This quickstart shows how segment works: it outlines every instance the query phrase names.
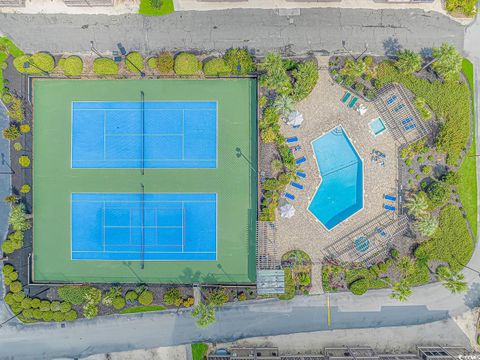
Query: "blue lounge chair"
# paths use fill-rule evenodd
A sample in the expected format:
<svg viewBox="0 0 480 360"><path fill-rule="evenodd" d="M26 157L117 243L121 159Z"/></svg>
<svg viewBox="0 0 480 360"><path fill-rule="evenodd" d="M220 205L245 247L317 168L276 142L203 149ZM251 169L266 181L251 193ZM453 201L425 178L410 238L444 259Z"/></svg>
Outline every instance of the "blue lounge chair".
<svg viewBox="0 0 480 360"><path fill-rule="evenodd" d="M386 103L388 104L386 105L389 105L393 103L397 98L397 97L398 96L394 95L392 96L388 99Z"/></svg>
<svg viewBox="0 0 480 360"><path fill-rule="evenodd" d="M294 187L301 190L305 187L304 186L298 183L292 181L290 184Z"/></svg>
<svg viewBox="0 0 480 360"><path fill-rule="evenodd" d="M298 151L302 149L300 145L297 145L292 147L291 146L290 151Z"/></svg>
<svg viewBox="0 0 480 360"><path fill-rule="evenodd" d="M287 192L285 192L284 195L287 199L294 200L295 198L295 196L294 195Z"/></svg>
<svg viewBox="0 0 480 360"><path fill-rule="evenodd" d="M342 99L341 98L342 103L346 103L347 99L348 100L351 95L352 94L348 91L346 91Z"/></svg>
<svg viewBox="0 0 480 360"><path fill-rule="evenodd" d="M397 106L394 110L394 112L398 112L399 111L406 105L403 104L401 104Z"/></svg>
<svg viewBox="0 0 480 360"><path fill-rule="evenodd" d="M302 172L297 171L296 174L298 176L302 178L306 178L306 174Z"/></svg>
<svg viewBox="0 0 480 360"><path fill-rule="evenodd" d="M297 165L302 163L306 161L306 159L303 155L303 157L296 159L296 163Z"/></svg>
<svg viewBox="0 0 480 360"><path fill-rule="evenodd" d="M285 142L290 143L298 141L298 139L295 135L294 137L290 137L285 140L287 141Z"/></svg>
<svg viewBox="0 0 480 360"><path fill-rule="evenodd" d="M405 125L409 123L413 120L411 117L409 117L407 118L402 121L402 125Z"/></svg>
<svg viewBox="0 0 480 360"><path fill-rule="evenodd" d="M397 209L393 206L392 206L384 204L383 206L385 210L391 211L395 211Z"/></svg>
<svg viewBox="0 0 480 360"><path fill-rule="evenodd" d="M380 234L383 238L384 237L387 235L385 231L382 228L378 227L375 229L376 233Z"/></svg>
<svg viewBox="0 0 480 360"><path fill-rule="evenodd" d="M353 108L356 103L358 100L358 98L357 97L353 97L349 104L348 105L349 108Z"/></svg>
<svg viewBox="0 0 480 360"><path fill-rule="evenodd" d="M384 195L384 199L391 201L396 201L396 197L389 195Z"/></svg>
<svg viewBox="0 0 480 360"><path fill-rule="evenodd" d="M415 128L416 126L416 124L413 124L405 126L405 130L408 131L409 131Z"/></svg>

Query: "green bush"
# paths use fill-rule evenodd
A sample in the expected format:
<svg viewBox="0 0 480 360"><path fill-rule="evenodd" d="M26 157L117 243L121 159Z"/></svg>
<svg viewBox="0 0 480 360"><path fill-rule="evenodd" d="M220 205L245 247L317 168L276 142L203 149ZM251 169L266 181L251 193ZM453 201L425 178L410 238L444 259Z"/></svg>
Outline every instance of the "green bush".
<svg viewBox="0 0 480 360"><path fill-rule="evenodd" d="M397 259L399 255L399 251L395 248L392 248L390 251L390 255L393 259Z"/></svg>
<svg viewBox="0 0 480 360"><path fill-rule="evenodd" d="M52 321L54 318L54 312L50 311L43 311L42 314L42 319L47 322Z"/></svg>
<svg viewBox="0 0 480 360"><path fill-rule="evenodd" d="M18 291L20 292L13 293L13 297L14 301L20 304L23 300L25 297L25 293L22 291Z"/></svg>
<svg viewBox="0 0 480 360"><path fill-rule="evenodd" d="M12 102L9 106L8 110L8 114L11 119L16 121L21 122L24 120L24 108L22 102L19 98L14 97Z"/></svg>
<svg viewBox="0 0 480 360"><path fill-rule="evenodd" d="M422 166L421 170L423 174L428 175L430 175L432 172L432 167L430 166Z"/></svg>
<svg viewBox="0 0 480 360"><path fill-rule="evenodd" d="M13 293L12 292L8 292L5 296L4 300L7 305L11 305L15 302L13 297Z"/></svg>
<svg viewBox="0 0 480 360"><path fill-rule="evenodd" d="M163 296L163 303L166 305L174 305L179 306L180 303L182 299L181 296L180 290L177 288L169 288L171 289L167 289Z"/></svg>
<svg viewBox="0 0 480 360"><path fill-rule="evenodd" d="M52 301L50 304L50 310L54 311L54 312L62 310L61 309L61 305L60 301Z"/></svg>
<svg viewBox="0 0 480 360"><path fill-rule="evenodd" d="M429 254L430 259L435 260L443 261L449 264L453 272L458 272L463 268L463 264L467 264L473 252L473 242L464 219L460 210L455 205L447 205L440 211L439 228L431 239L419 245L415 253L423 252Z"/></svg>
<svg viewBox="0 0 480 360"><path fill-rule="evenodd" d="M57 294L61 299L70 303L76 305L82 304L85 300L86 295L91 287L89 286L64 286L57 289Z"/></svg>
<svg viewBox="0 0 480 360"><path fill-rule="evenodd" d="M283 60L280 54L272 53L268 53L265 57L261 67L264 72L259 79L260 85L274 91L278 93L278 94L289 95L292 89L292 85L289 77L283 65Z"/></svg>
<svg viewBox="0 0 480 360"><path fill-rule="evenodd" d="M463 13L464 16L468 17L472 17L476 15L477 11L477 6L476 8L477 0L446 0L445 6L447 11L453 13L458 12Z"/></svg>
<svg viewBox="0 0 480 360"><path fill-rule="evenodd" d="M60 303L60 309L59 309L61 312L68 313L71 309L72 308L71 303L70 303L66 301Z"/></svg>
<svg viewBox="0 0 480 360"><path fill-rule="evenodd" d="M306 273L301 273L299 274L298 275L298 282L300 286L306 286L310 285L311 282L310 275Z"/></svg>
<svg viewBox="0 0 480 360"><path fill-rule="evenodd" d="M58 311L59 312L54 312L53 315L53 320L57 322L61 322L65 320L65 313L60 312Z"/></svg>
<svg viewBox="0 0 480 360"><path fill-rule="evenodd" d="M17 125L11 124L13 125L11 125L3 130L3 136L6 140L13 141L17 139L21 134L19 129Z"/></svg>
<svg viewBox="0 0 480 360"><path fill-rule="evenodd" d="M159 54L158 61L158 69L161 75L162 74L172 74L174 69L174 59L170 52L163 52Z"/></svg>
<svg viewBox="0 0 480 360"><path fill-rule="evenodd" d="M23 309L27 309L31 308L32 300L31 298L24 297L26 298L22 299L21 304L21 305Z"/></svg>
<svg viewBox="0 0 480 360"><path fill-rule="evenodd" d="M419 112L423 120L429 120L432 118L432 114L431 113L426 106L426 102L424 98L420 97L416 97L415 100L415 105Z"/></svg>
<svg viewBox="0 0 480 360"><path fill-rule="evenodd" d="M432 55L435 61L431 65L432 69L436 72L446 81L454 81L458 80L462 67L463 57L454 46L450 44L445 42L438 48L433 48Z"/></svg>
<svg viewBox="0 0 480 360"><path fill-rule="evenodd" d="M221 288L217 288L217 289L212 290L208 293L207 298L207 304L210 304L216 306L223 306L229 299L228 293L227 293L225 289Z"/></svg>
<svg viewBox="0 0 480 360"><path fill-rule="evenodd" d="M247 75L252 73L256 71L256 67L252 56L246 48L233 48L227 50L224 56L224 59L227 65L230 69L230 73L236 75Z"/></svg>
<svg viewBox="0 0 480 360"><path fill-rule="evenodd" d="M118 66L112 59L108 58L98 58L94 60L94 62L93 66L94 72L98 75L104 76L113 75L117 75L118 73Z"/></svg>
<svg viewBox="0 0 480 360"><path fill-rule="evenodd" d="M432 181L428 186L426 190L427 195L430 201L432 207L435 208L444 205L447 201L450 195L451 190L449 185L447 183L440 181Z"/></svg>
<svg viewBox="0 0 480 360"><path fill-rule="evenodd" d="M19 157L18 162L21 166L25 168L30 166L31 161L29 157L27 155L23 155Z"/></svg>
<svg viewBox="0 0 480 360"><path fill-rule="evenodd" d="M292 276L292 272L290 268L284 268L285 278L285 287L284 294L278 295L279 300L289 300L294 298L295 294L295 282Z"/></svg>
<svg viewBox="0 0 480 360"><path fill-rule="evenodd" d="M139 52L133 51L129 53L126 56L125 64L128 70L135 73L138 73L144 69L144 58Z"/></svg>
<svg viewBox="0 0 480 360"><path fill-rule="evenodd" d="M149 68L153 70L157 70L158 68L158 58L155 57L151 57L147 59L147 64Z"/></svg>
<svg viewBox="0 0 480 360"><path fill-rule="evenodd" d="M97 316L98 314L98 308L97 306L92 304L87 304L89 305L84 306L83 313L86 318L93 318Z"/></svg>
<svg viewBox="0 0 480 360"><path fill-rule="evenodd" d="M13 61L14 66L20 73L33 74L42 74L50 72L55 68L55 61L52 55L44 52L40 52L32 55L23 55L16 57ZM29 63L28 67L24 66Z"/></svg>
<svg viewBox="0 0 480 360"><path fill-rule="evenodd" d="M42 311L49 311L51 310L51 306L50 301L46 300L42 300L40 304L39 310L40 309Z"/></svg>
<svg viewBox="0 0 480 360"><path fill-rule="evenodd" d="M119 310L125 307L126 303L125 298L121 296L117 296L119 297L115 297L112 302L112 306L116 309Z"/></svg>
<svg viewBox="0 0 480 360"><path fill-rule="evenodd" d="M138 300L138 302L142 305L147 306L145 305L150 305L153 301L154 296L152 292L149 290L145 290L139 295Z"/></svg>
<svg viewBox="0 0 480 360"><path fill-rule="evenodd" d="M2 100L5 105L7 105L11 103L12 103L13 99L13 97L10 93L6 93L2 95Z"/></svg>
<svg viewBox="0 0 480 360"><path fill-rule="evenodd" d="M174 64L174 70L177 75L194 75L198 73L201 69L201 63L194 54L184 52L179 54L175 57Z"/></svg>
<svg viewBox="0 0 480 360"><path fill-rule="evenodd" d="M408 157L405 161L405 165L407 166L411 166L412 164L412 160L409 158Z"/></svg>
<svg viewBox="0 0 480 360"><path fill-rule="evenodd" d="M419 71L421 69L423 60L420 54L416 53L413 51L406 49L397 51L397 60L395 64L399 71L409 74Z"/></svg>
<svg viewBox="0 0 480 360"><path fill-rule="evenodd" d="M17 281L15 281L10 284L9 288L12 293L17 293L21 291L22 290L22 286L21 282Z"/></svg>
<svg viewBox="0 0 480 360"><path fill-rule="evenodd" d="M139 13L140 14L148 16L159 16L163 15L168 14L174 11L174 7L173 0L140 0Z"/></svg>
<svg viewBox="0 0 480 360"><path fill-rule="evenodd" d="M33 309L24 309L22 312L22 316L23 316L28 319L33 317Z"/></svg>
<svg viewBox="0 0 480 360"><path fill-rule="evenodd" d="M67 76L78 76L82 74L83 70L83 63L82 59L78 56L70 56L66 58L62 58L59 63L59 65Z"/></svg>
<svg viewBox="0 0 480 360"><path fill-rule="evenodd" d="M134 291L132 290L128 290L125 296L126 301L132 303L138 298L138 294Z"/></svg>
<svg viewBox="0 0 480 360"><path fill-rule="evenodd" d="M222 76L227 75L230 73L230 69L222 58L214 58L209 60L204 64L203 69L204 74L210 76Z"/></svg>
<svg viewBox="0 0 480 360"><path fill-rule="evenodd" d="M69 311L65 313L65 320L68 321L73 321L77 319L78 315L76 311L74 310L69 310Z"/></svg>
<svg viewBox="0 0 480 360"><path fill-rule="evenodd" d="M356 280L349 285L349 290L355 295L362 295L367 292L369 288L369 284L368 280L367 280L363 278Z"/></svg>
<svg viewBox="0 0 480 360"><path fill-rule="evenodd" d="M41 300L37 298L33 298L31 302L31 307L34 309L38 309L40 306Z"/></svg>
<svg viewBox="0 0 480 360"><path fill-rule="evenodd" d="M295 101L299 101L305 99L312 91L316 85L319 77L318 73L317 64L313 61L308 61L298 65L298 69L295 69L292 73L292 75L295 80L293 88L292 96ZM358 91L363 91L363 89Z"/></svg>

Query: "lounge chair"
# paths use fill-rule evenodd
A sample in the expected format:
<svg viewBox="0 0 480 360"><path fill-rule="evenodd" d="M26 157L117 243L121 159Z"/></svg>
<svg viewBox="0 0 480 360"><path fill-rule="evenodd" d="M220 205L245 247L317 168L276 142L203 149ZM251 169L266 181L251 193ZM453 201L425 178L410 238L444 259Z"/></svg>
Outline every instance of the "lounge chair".
<svg viewBox="0 0 480 360"><path fill-rule="evenodd" d="M296 159L296 163L297 165L302 163L306 161L306 159L303 155L303 157Z"/></svg>
<svg viewBox="0 0 480 360"><path fill-rule="evenodd" d="M376 233L380 234L383 238L384 237L387 235L385 231L382 228L378 227L375 229Z"/></svg>
<svg viewBox="0 0 480 360"><path fill-rule="evenodd" d="M290 184L292 186L298 189L302 190L304 187L304 186L298 183L292 181Z"/></svg>
<svg viewBox="0 0 480 360"><path fill-rule="evenodd" d="M394 108L394 112L397 112L401 110L405 105L403 103Z"/></svg>
<svg viewBox="0 0 480 360"><path fill-rule="evenodd" d="M357 97L353 97L349 104L348 105L349 108L353 108L357 102L358 100L358 98Z"/></svg>
<svg viewBox="0 0 480 360"><path fill-rule="evenodd" d="M412 117L407 117L409 118L405 118L402 122L402 125L406 125L407 124L413 120Z"/></svg>
<svg viewBox="0 0 480 360"><path fill-rule="evenodd" d="M302 178L306 178L306 174L302 172L297 171L296 174L298 176Z"/></svg>
<svg viewBox="0 0 480 360"><path fill-rule="evenodd" d="M295 197L294 195L287 192L284 193L285 198L292 200L296 199L295 198Z"/></svg>
<svg viewBox="0 0 480 360"><path fill-rule="evenodd" d="M388 104L386 105L389 105L393 103L397 98L397 97L398 96L394 95L392 96L388 99L386 103Z"/></svg>
<svg viewBox="0 0 480 360"><path fill-rule="evenodd" d="M298 139L295 135L294 137L290 137L285 140L287 141L285 142L290 143L298 141Z"/></svg>
<svg viewBox="0 0 480 360"><path fill-rule="evenodd" d="M348 91L346 91L342 99L341 98L342 103L346 103L349 98L351 95L352 94Z"/></svg>
<svg viewBox="0 0 480 360"><path fill-rule="evenodd" d="M408 125L404 127L406 131L409 131L415 128L416 126L415 122L414 124Z"/></svg>
<svg viewBox="0 0 480 360"><path fill-rule="evenodd" d="M396 201L396 197L394 196L388 195L384 195L384 199L391 201Z"/></svg>
<svg viewBox="0 0 480 360"><path fill-rule="evenodd" d="M300 145L297 145L292 147L291 146L290 151L296 152L294 151L298 151L302 149Z"/></svg>
<svg viewBox="0 0 480 360"><path fill-rule="evenodd" d="M392 206L384 204L383 206L385 210L391 211L395 211L397 209L393 206Z"/></svg>

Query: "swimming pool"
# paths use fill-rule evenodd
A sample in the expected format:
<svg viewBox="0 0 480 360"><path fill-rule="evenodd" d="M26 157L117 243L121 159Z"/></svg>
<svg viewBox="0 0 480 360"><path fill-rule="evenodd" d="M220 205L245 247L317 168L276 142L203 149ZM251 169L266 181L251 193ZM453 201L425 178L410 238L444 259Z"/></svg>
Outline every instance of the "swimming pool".
<svg viewBox="0 0 480 360"><path fill-rule="evenodd" d="M343 129L342 127L337 127L313 141L312 144L321 178L321 182L309 206L309 210L329 231L340 223L358 211L363 208L363 166L362 161Z"/></svg>
<svg viewBox="0 0 480 360"><path fill-rule="evenodd" d="M387 129L383 121L380 117L378 117L369 122L369 126L374 136L376 136L380 134Z"/></svg>

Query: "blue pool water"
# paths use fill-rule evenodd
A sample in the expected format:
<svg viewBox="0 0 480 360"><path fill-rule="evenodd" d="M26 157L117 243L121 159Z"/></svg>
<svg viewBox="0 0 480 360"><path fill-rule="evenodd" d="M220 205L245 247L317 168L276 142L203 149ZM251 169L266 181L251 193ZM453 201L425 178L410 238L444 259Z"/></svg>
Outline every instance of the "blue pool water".
<svg viewBox="0 0 480 360"><path fill-rule="evenodd" d="M125 193L73 193L71 198L72 242L72 260L79 260L201 260L216 260L216 193L199 194L171 193L149 193L145 194Z"/></svg>
<svg viewBox="0 0 480 360"><path fill-rule="evenodd" d="M312 146L316 157L317 163L322 180L320 186L317 190L309 206L309 210L329 231L343 221L358 211L363 207L363 176L362 161L352 144L341 127L337 127L324 135L313 141Z"/></svg>
<svg viewBox="0 0 480 360"><path fill-rule="evenodd" d="M87 102L72 102L72 168L215 168L217 164L217 103L201 101L195 102L168 102L154 101L142 103L138 102Z"/></svg>
<svg viewBox="0 0 480 360"><path fill-rule="evenodd" d="M370 122L369 125L370 128L374 135L376 136L380 134L387 129L383 121L380 117L378 117Z"/></svg>

